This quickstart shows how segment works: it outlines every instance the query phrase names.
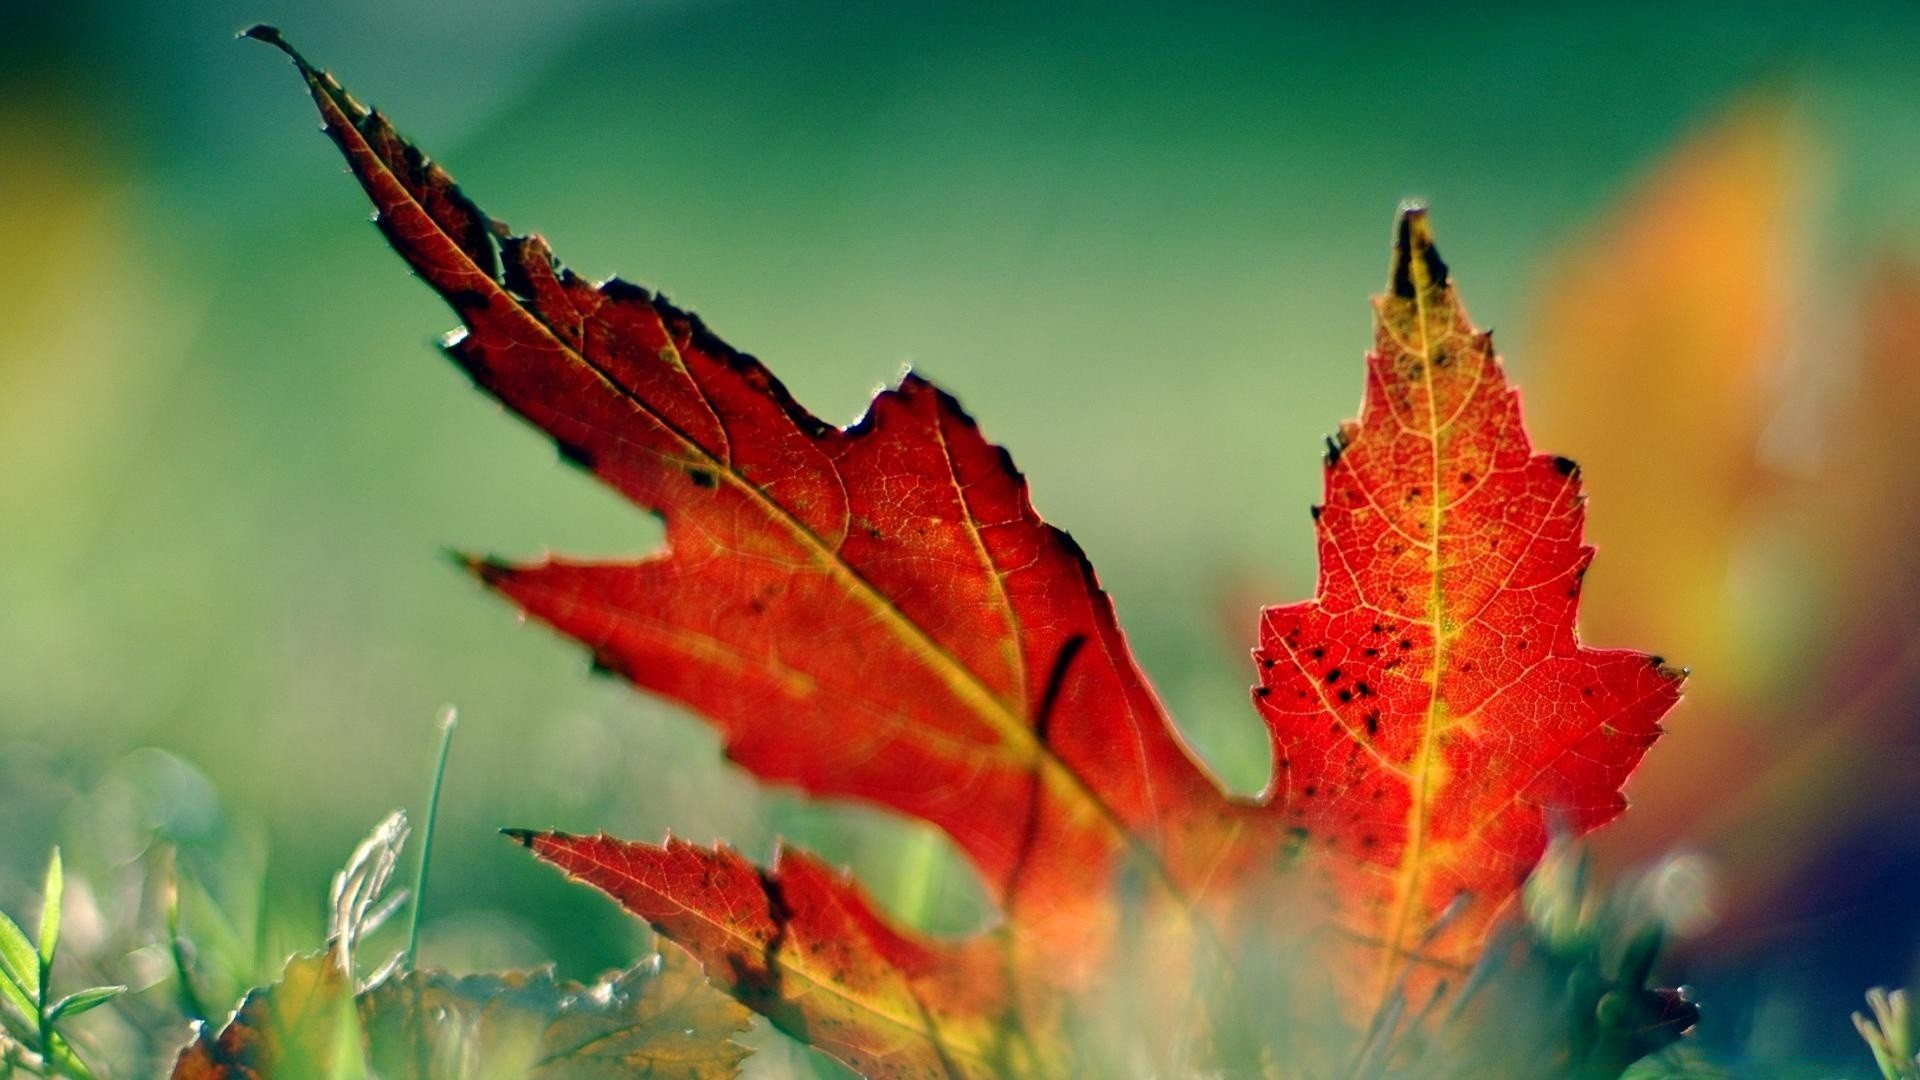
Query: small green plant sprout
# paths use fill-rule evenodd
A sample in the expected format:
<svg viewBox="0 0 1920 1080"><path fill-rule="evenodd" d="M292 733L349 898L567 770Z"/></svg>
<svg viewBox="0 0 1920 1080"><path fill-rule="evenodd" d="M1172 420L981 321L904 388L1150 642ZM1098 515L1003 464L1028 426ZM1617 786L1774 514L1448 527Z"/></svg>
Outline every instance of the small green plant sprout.
<svg viewBox="0 0 1920 1080"><path fill-rule="evenodd" d="M1872 1016L1857 1011L1852 1014L1853 1022L1873 1054L1882 1075L1888 1080L1920 1080L1920 1030L1916 1026L1907 991L1903 989L1890 991L1876 986L1865 993Z"/></svg>
<svg viewBox="0 0 1920 1080"><path fill-rule="evenodd" d="M126 986L97 986L56 997L53 988L53 969L59 943L64 877L60 851L54 848L45 878L37 943L31 940L16 922L0 912L0 1078L20 1074L90 1080L96 1075L79 1057L72 1039L61 1030L61 1023L107 1003L126 991Z"/></svg>

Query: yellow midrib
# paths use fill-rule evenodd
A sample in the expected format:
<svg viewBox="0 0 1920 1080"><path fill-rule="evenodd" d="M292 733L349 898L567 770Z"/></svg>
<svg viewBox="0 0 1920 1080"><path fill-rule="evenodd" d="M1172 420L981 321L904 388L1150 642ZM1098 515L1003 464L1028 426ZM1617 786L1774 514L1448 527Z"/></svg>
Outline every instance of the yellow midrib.
<svg viewBox="0 0 1920 1080"><path fill-rule="evenodd" d="M1379 967L1374 1007L1382 1007L1397 978L1393 957L1412 954L1406 936L1418 902L1426 844L1441 702L1439 688L1448 637L1444 608L1441 554L1443 504L1441 499L1440 424L1428 326L1427 293L1430 283L1423 252L1414 253L1410 237L1408 256L1414 285L1414 310L1420 343L1418 354L1427 397L1430 473L1428 488L1430 547L1429 621L1432 637L1431 660L1427 676L1429 699L1422 721L1420 745L1408 771L1410 800L1406 826L1407 840L1396 881L1390 929L1384 939L1386 954Z"/></svg>

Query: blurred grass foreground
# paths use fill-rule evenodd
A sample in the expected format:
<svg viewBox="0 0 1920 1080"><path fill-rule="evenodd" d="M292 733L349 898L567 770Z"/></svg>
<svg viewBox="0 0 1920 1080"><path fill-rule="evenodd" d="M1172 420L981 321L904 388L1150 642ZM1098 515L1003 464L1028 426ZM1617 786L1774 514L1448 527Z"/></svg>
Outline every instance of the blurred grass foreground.
<svg viewBox="0 0 1920 1080"><path fill-rule="evenodd" d="M1667 736L1628 789L1635 806L1591 845L1599 893L1663 928L1662 978L1705 1004L1694 1047L1743 1076L1876 1074L1850 1016L1868 986L1912 983L1920 953L1920 560L1920 433L1920 9L1849 4L1420 14L1418 85L1407 83L1402 23L1343 9L1049 9L724 4L414 5L193 2L160 8L103 0L18 13L0 52L0 548L0 909L28 923L55 843L66 855L59 984L129 988L70 1022L76 1046L113 1078L162 1072L198 1010L212 1021L327 935L329 875L393 806L423 812L439 709L461 707L418 952L454 972L557 965L583 982L653 952L644 927L501 845L502 823L726 840L759 858L777 835L855 869L888 909L914 926L962 931L989 916L945 839L870 811L758 788L724 763L704 726L616 683L588 678L579 651L516 620L435 556L446 545L634 555L659 534L476 394L428 345L446 314L384 251L274 55L229 44L239 25L274 18L448 162L487 205L550 236L576 268L660 284L773 367L816 412L848 418L907 362L955 390L1033 479L1036 505L1085 544L1182 730L1237 792L1265 784L1265 737L1245 699L1256 608L1311 592L1318 435L1352 414L1389 211L1408 194L1432 200L1479 323L1495 325L1540 446L1583 463L1598 556L1584 595L1585 639L1655 648L1695 672ZM827 1066L759 1031L748 1067L769 1074ZM1534 925L1565 928L1585 884L1540 884Z"/></svg>

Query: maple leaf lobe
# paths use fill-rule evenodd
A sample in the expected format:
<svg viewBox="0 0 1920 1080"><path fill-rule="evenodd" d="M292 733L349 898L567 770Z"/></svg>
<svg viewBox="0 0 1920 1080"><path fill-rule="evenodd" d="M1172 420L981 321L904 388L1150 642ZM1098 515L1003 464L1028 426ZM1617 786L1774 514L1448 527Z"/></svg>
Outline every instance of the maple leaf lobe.
<svg viewBox="0 0 1920 1080"><path fill-rule="evenodd" d="M1361 416L1329 443L1324 500L1315 518L1321 569L1317 599L1264 612L1254 700L1275 738L1273 804L1327 864L1339 926L1375 956L1370 996L1377 1001L1409 957L1435 972L1467 967L1491 923L1539 858L1551 827L1580 834L1610 819L1625 805L1619 787L1660 730L1657 722L1678 696L1679 674L1643 653L1586 648L1574 636L1575 609L1592 550L1581 541L1584 504L1574 463L1533 451L1490 337L1469 323L1422 208L1411 208L1398 220L1388 292L1375 300L1375 334Z"/></svg>

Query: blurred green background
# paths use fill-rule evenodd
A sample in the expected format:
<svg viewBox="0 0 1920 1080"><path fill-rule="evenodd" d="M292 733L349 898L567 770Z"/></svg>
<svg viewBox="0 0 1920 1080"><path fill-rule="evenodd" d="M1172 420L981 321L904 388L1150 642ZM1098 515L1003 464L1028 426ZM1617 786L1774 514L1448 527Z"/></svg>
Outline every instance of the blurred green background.
<svg viewBox="0 0 1920 1080"><path fill-rule="evenodd" d="M1430 8L1321 4L1283 7L340 2L206 0L159 5L99 1L10 11L0 56L0 675L0 907L25 909L46 847L59 840L111 924L121 881L156 827L211 879L259 877L293 948L317 931L326 875L388 807L421 807L439 707L460 707L422 958L456 968L557 960L575 976L627 959L645 933L495 837L501 824L729 840L762 856L777 833L856 868L887 904L924 925L959 930L982 918L977 893L937 837L857 808L813 805L748 783L695 720L587 673L582 651L517 620L436 555L448 545L496 552L645 553L659 533L469 386L430 346L453 319L384 247L284 57L231 35L267 20L445 163L493 214L544 233L576 270L655 284L770 365L816 413L843 422L908 363L952 389L1031 476L1037 506L1091 553L1144 663L1190 737L1236 791L1259 790L1267 751L1245 693L1256 608L1311 593L1320 436L1354 412L1393 210L1404 197L1428 198L1457 280L1524 387L1557 257L1690 133L1754 94L1782 104L1810 134L1802 299L1814 312L1843 307L1861 259L1920 248L1920 7L1829 4ZM1764 935L1694 963L1698 978L1726 990L1707 1036L1736 1053L1851 1057L1845 1010L1866 982L1907 980L1916 939L1912 925L1867 956L1812 953L1770 991Z"/></svg>

